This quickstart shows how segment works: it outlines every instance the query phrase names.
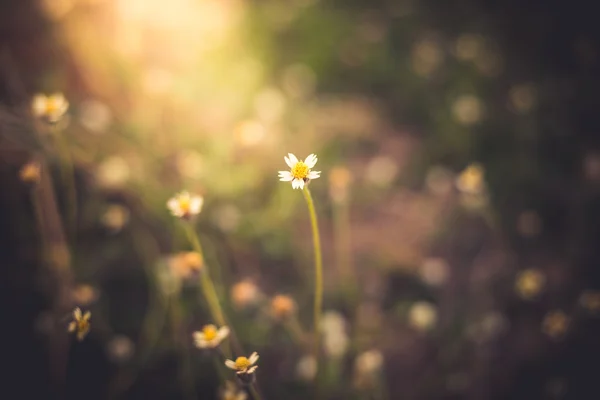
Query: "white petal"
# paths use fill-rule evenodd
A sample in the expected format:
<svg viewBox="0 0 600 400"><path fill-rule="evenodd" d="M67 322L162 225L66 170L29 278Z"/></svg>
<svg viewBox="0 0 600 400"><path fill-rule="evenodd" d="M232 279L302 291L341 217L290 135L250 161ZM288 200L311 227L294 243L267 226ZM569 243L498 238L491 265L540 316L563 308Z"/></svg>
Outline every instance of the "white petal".
<svg viewBox="0 0 600 400"><path fill-rule="evenodd" d="M293 168L298 161L297 157L293 154L292 153L288 153L288 158L291 164L292 165L287 165L291 168Z"/></svg>
<svg viewBox="0 0 600 400"><path fill-rule="evenodd" d="M255 372L255 371L258 367L259 366L254 366L250 368L246 371L247 374L251 374Z"/></svg>
<svg viewBox="0 0 600 400"><path fill-rule="evenodd" d="M205 340L205 336L203 332L199 331L193 333L193 337L195 341L201 341Z"/></svg>
<svg viewBox="0 0 600 400"><path fill-rule="evenodd" d="M80 308L78 307L74 309L73 314L74 319L79 320L82 318L82 313Z"/></svg>
<svg viewBox="0 0 600 400"><path fill-rule="evenodd" d="M305 184L304 180L302 179L298 179L298 184L297 184L300 189L303 189Z"/></svg>
<svg viewBox="0 0 600 400"><path fill-rule="evenodd" d="M82 318L84 321L88 321L89 320L91 316L91 312L90 311L86 311Z"/></svg>
<svg viewBox="0 0 600 400"><path fill-rule="evenodd" d="M199 196L196 196L191 199L190 207L190 211L192 214L196 214L200 213L203 203L203 198Z"/></svg>
<svg viewBox="0 0 600 400"><path fill-rule="evenodd" d="M258 361L259 357L259 356L257 352L253 352L248 359L251 365L255 364Z"/></svg>
<svg viewBox="0 0 600 400"><path fill-rule="evenodd" d="M203 339L196 339L195 342L196 347L203 349L206 348L213 347L211 343L212 342L207 341Z"/></svg>
<svg viewBox="0 0 600 400"><path fill-rule="evenodd" d="M235 362L231 360L225 360L225 365L229 368L235 370L237 370Z"/></svg>
<svg viewBox="0 0 600 400"><path fill-rule="evenodd" d="M315 154L309 154L311 155L307 156L304 162L309 168L313 168L314 166L317 162L317 158Z"/></svg>
<svg viewBox="0 0 600 400"><path fill-rule="evenodd" d="M308 179L316 179L320 177L320 171L311 171L308 176Z"/></svg>
<svg viewBox="0 0 600 400"><path fill-rule="evenodd" d="M295 178L292 182L292 188L295 189L299 188L300 186L300 182L302 182L302 180Z"/></svg>
<svg viewBox="0 0 600 400"><path fill-rule="evenodd" d="M218 330L216 338L218 342L220 342L228 336L230 332L229 328L227 326L223 326Z"/></svg>
<svg viewBox="0 0 600 400"><path fill-rule="evenodd" d="M290 171L279 171L279 175L280 181L291 181L294 179L293 176Z"/></svg>

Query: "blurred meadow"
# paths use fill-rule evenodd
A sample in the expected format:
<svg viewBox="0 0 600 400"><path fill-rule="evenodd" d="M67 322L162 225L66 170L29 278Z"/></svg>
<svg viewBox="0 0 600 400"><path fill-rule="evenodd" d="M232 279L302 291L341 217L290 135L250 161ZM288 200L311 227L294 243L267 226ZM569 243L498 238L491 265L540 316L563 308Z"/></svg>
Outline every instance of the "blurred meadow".
<svg viewBox="0 0 600 400"><path fill-rule="evenodd" d="M3 331L5 373L0 398L13 399L357 399L599 399L597 364L600 356L600 206L599 29L587 2L462 0L350 0L0 0L0 248L2 295L7 311ZM322 308L319 302L319 244L322 251ZM281 176L300 180L304 188L297 190Z"/></svg>

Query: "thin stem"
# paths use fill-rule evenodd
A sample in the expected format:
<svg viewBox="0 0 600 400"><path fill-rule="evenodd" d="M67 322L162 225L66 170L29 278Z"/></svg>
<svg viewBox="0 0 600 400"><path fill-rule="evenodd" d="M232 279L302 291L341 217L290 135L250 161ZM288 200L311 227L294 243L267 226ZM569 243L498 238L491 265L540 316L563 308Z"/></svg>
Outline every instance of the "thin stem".
<svg viewBox="0 0 600 400"><path fill-rule="evenodd" d="M315 264L315 287L314 310L314 330L313 353L318 367L319 343L319 334L323 295L322 261L322 256L320 242L320 237L317 217L312 197L307 185L305 185L303 189L303 193L308 207L310 218L312 228Z"/></svg>
<svg viewBox="0 0 600 400"><path fill-rule="evenodd" d="M249 387L250 392L254 400L261 400L261 397L256 387L255 383L252 383Z"/></svg>
<svg viewBox="0 0 600 400"><path fill-rule="evenodd" d="M56 142L60 161L61 178L62 182L66 189L66 199L65 206L67 215L66 219L72 231L73 239L77 229L77 200L75 184L75 172L73 160L70 151L69 146L64 136L57 127L52 127L52 132Z"/></svg>

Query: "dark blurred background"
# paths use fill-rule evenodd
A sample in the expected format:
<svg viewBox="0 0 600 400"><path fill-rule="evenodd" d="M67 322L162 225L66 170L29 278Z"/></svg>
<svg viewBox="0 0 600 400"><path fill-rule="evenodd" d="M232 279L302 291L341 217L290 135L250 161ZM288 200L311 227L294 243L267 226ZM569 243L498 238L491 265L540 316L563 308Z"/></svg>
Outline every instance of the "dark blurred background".
<svg viewBox="0 0 600 400"><path fill-rule="evenodd" d="M494 1L170 0L0 0L0 252L4 314L1 397L8 399L50 398L139 399L217 398L218 376L209 357L193 347L190 335L209 319L194 282L173 272L171 255L190 248L164 204L174 192L184 189L204 194L205 206L197 225L210 264L218 267L218 291L243 346L262 354L257 379L265 399L312 397L300 363L303 352L280 327L260 313L271 295L286 292L299 303L298 320L310 327L312 303L310 226L301 195L275 179L288 151L302 157L317 152L322 178L311 183L322 228L325 265L325 310L345 328L324 342L323 399L599 399L597 363L600 355L600 205L599 30L595 3L588 1ZM70 103L69 113L59 126L69 143L74 164L78 206L75 226L69 225L66 192L61 185L58 156L43 126L30 115L31 98L37 93L63 92ZM80 343L65 330L74 304L92 311L92 332ZM384 357L376 379L361 377L358 356L371 348ZM42 180L34 186L23 183L18 171L31 159L42 162Z"/></svg>

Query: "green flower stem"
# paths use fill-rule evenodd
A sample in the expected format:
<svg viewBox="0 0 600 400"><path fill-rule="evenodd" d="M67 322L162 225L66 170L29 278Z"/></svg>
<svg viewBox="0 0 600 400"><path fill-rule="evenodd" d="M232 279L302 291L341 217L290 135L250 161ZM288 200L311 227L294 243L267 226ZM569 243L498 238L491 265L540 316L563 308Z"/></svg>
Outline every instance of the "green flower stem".
<svg viewBox="0 0 600 400"><path fill-rule="evenodd" d="M309 211L313 237L314 254L315 262L315 287L314 310L314 329L313 354L318 365L320 324L322 307L323 293L322 262L322 257L318 224L317 217L312 197L307 185L304 185L303 192Z"/></svg>
<svg viewBox="0 0 600 400"><path fill-rule="evenodd" d="M200 256L203 263L203 267L200 273L200 284L206 300L208 304L210 312L215 322L220 326L227 326L228 324L220 304L218 296L213 282L210 276L210 273L204 261L204 254L198 237L191 224L187 223L184 223L184 228L187 236L193 248ZM235 337L232 327L230 327L230 340L236 350L242 351ZM232 353L227 342L225 342L221 345L227 357L230 357Z"/></svg>

